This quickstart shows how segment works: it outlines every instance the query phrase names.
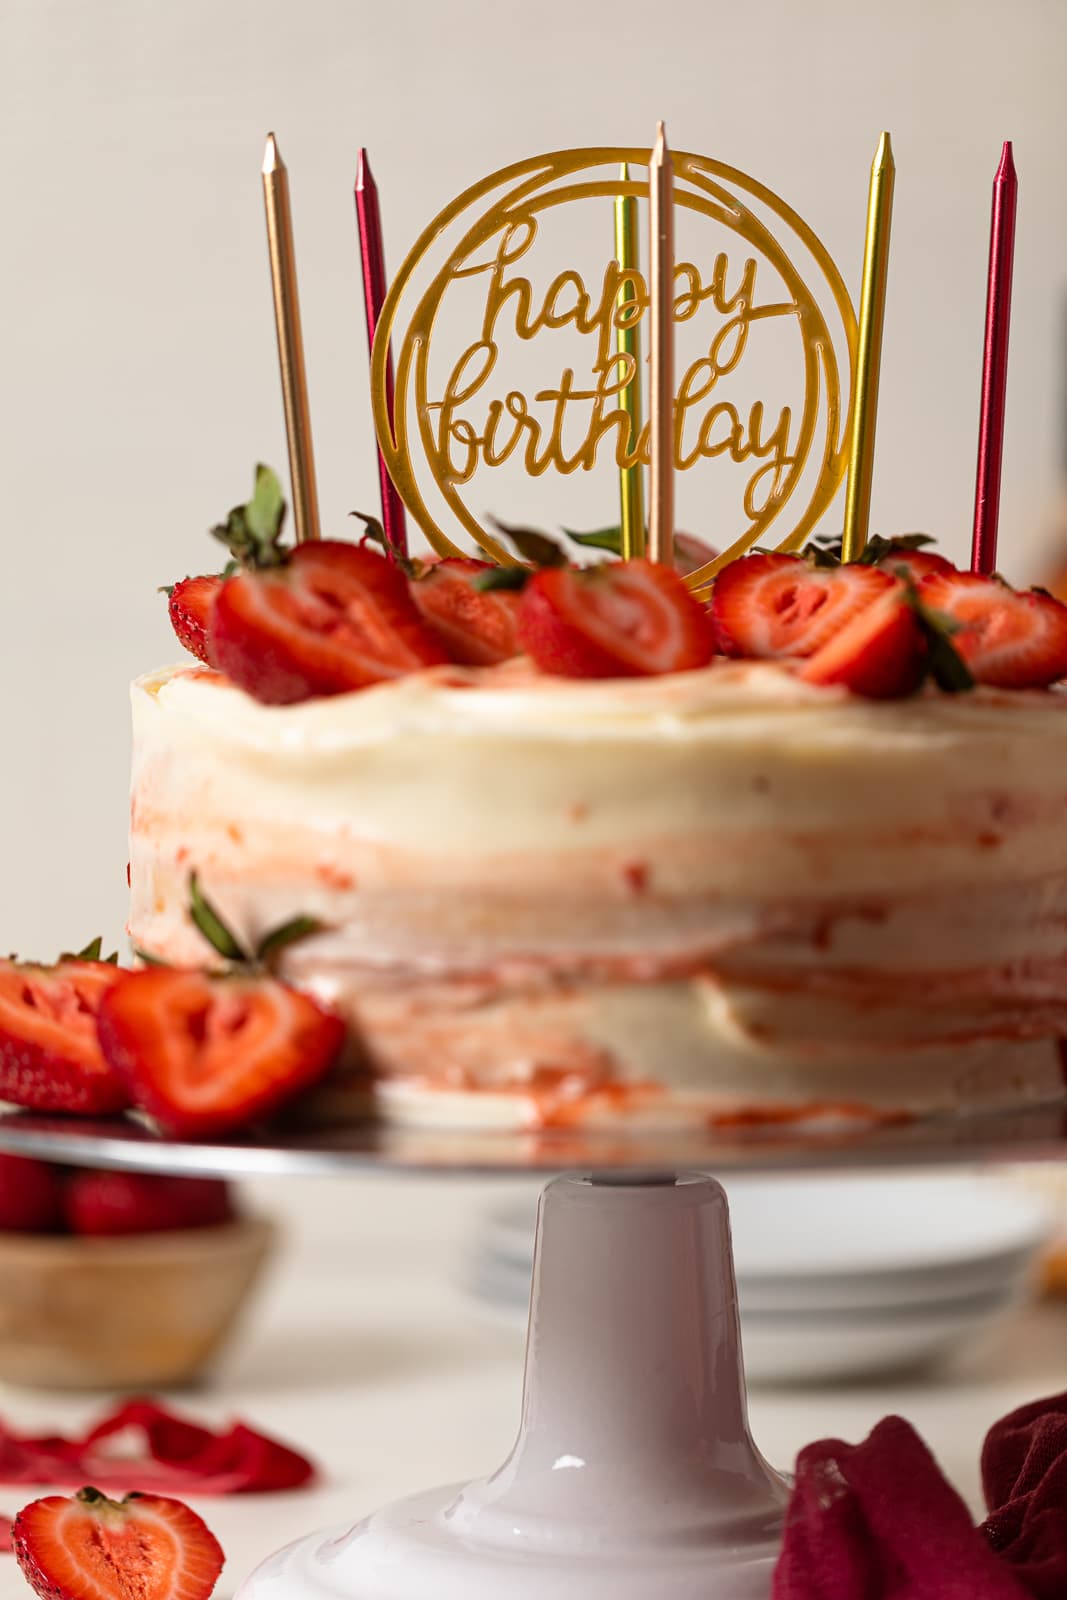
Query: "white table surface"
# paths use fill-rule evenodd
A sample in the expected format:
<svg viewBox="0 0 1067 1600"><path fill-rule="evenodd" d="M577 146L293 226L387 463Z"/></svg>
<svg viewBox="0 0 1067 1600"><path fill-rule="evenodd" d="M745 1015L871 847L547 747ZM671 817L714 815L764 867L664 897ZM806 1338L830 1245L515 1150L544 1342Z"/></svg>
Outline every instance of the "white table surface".
<svg viewBox="0 0 1067 1600"><path fill-rule="evenodd" d="M249 1203L286 1221L287 1241L243 1329L206 1387L170 1398L215 1422L235 1414L309 1452L323 1470L319 1487L285 1495L192 1500L218 1536L228 1556L219 1596L229 1596L253 1565L274 1548L318 1526L349 1523L382 1502L424 1487L474 1476L497 1466L510 1448L518 1417L523 1355L521 1336L488 1320L458 1287L483 1211L495 1199L529 1192L532 1218L535 1192L527 1185L373 1176L344 1181L290 1180L248 1186ZM754 1433L765 1454L779 1466L790 1467L800 1446L826 1434L857 1440L886 1412L899 1412L915 1424L973 1508L979 1510L978 1453L985 1430L997 1417L1024 1401L1067 1387L1067 1302L1047 1302L1020 1314L996 1339L933 1376L833 1388L753 1388L750 1401ZM3 1414L16 1428L77 1428L111 1398L4 1389L0 1395ZM12 1559L0 1557L0 1600L23 1600L28 1592ZM30 1494L0 1487L0 1509L13 1513Z"/></svg>

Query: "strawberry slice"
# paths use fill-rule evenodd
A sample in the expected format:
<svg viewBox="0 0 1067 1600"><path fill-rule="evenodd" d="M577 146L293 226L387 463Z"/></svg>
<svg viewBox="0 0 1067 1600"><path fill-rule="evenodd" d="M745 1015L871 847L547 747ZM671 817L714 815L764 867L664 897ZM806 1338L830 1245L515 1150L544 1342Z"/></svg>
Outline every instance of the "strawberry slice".
<svg viewBox="0 0 1067 1600"><path fill-rule="evenodd" d="M914 693L925 677L928 647L912 599L904 582L897 582L847 621L838 631L800 665L797 677L812 684L842 686L857 695L877 699L899 698Z"/></svg>
<svg viewBox="0 0 1067 1600"><path fill-rule="evenodd" d="M59 1231L63 1224L64 1185L56 1169L42 1161L0 1153L0 1230L5 1232L44 1233Z"/></svg>
<svg viewBox="0 0 1067 1600"><path fill-rule="evenodd" d="M203 1228L233 1221L235 1214L228 1184L224 1180L126 1172L86 1170L75 1173L66 1186L63 1203L67 1224L73 1233L92 1236L111 1236Z"/></svg>
<svg viewBox="0 0 1067 1600"><path fill-rule="evenodd" d="M200 1136L225 1133L266 1117L323 1076L339 1054L346 1033L342 1021L308 995L268 976L155 967L125 974L103 999L98 1020L99 1041L108 1063L125 1082L135 1102L172 1134Z"/></svg>
<svg viewBox="0 0 1067 1600"><path fill-rule="evenodd" d="M752 658L803 657L813 655L853 617L893 586L893 577L875 567L855 564L823 567L813 565L800 557L775 553L746 556L726 566L715 581L710 604L720 652L730 656Z"/></svg>
<svg viewBox="0 0 1067 1600"><path fill-rule="evenodd" d="M471 559L445 558L428 566L424 573L411 583L411 595L423 617L451 660L468 665L493 665L519 654L517 631L519 596L514 590L479 590L475 581L485 572L494 570L492 563Z"/></svg>
<svg viewBox="0 0 1067 1600"><path fill-rule="evenodd" d="M15 1518L12 1535L15 1558L32 1589L44 1600L209 1600L225 1562L222 1548L201 1518L182 1502L162 1496L131 1494L121 1501L110 1500L94 1488L85 1488L73 1497L48 1496L29 1503Z"/></svg>
<svg viewBox="0 0 1067 1600"><path fill-rule="evenodd" d="M253 697L265 703L287 703L354 690L448 660L411 597L406 576L383 555L366 546L326 540L301 543L282 565L237 574L225 581L217 597L209 633L209 652L213 664Z"/></svg>
<svg viewBox="0 0 1067 1600"><path fill-rule="evenodd" d="M592 678L663 674L706 666L713 654L713 633L708 613L672 568L643 559L607 563L584 569L567 566L541 568L522 591L519 613L519 641L543 672L569 677Z"/></svg>
<svg viewBox="0 0 1067 1600"><path fill-rule="evenodd" d="M893 547L878 563L880 568L896 576L906 576L914 585L931 574L952 574L957 570L950 561L934 552L919 548Z"/></svg>
<svg viewBox="0 0 1067 1600"><path fill-rule="evenodd" d="M211 665L208 649L208 636L215 601L224 581L220 575L204 575L185 578L172 587L168 602L168 615L175 633L181 645L204 663Z"/></svg>
<svg viewBox="0 0 1067 1600"><path fill-rule="evenodd" d="M92 960L64 959L52 967L0 959L0 1099L41 1111L105 1115L125 1109L131 1103L125 1085L104 1059L97 1038L97 1014L104 997L123 975L114 964Z"/></svg>
<svg viewBox="0 0 1067 1600"><path fill-rule="evenodd" d="M923 605L947 616L959 626L951 642L977 682L1008 688L1041 688L1067 677L1067 606L1039 590L1016 591L1001 579L968 572L932 575L924 579L918 590Z"/></svg>

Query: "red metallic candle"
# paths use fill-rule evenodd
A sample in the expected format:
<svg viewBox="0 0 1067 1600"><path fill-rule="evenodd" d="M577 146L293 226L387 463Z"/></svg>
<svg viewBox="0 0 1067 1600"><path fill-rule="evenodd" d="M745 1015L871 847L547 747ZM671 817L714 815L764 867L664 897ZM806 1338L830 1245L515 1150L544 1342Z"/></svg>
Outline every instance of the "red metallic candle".
<svg viewBox="0 0 1067 1600"><path fill-rule="evenodd" d="M972 571L989 574L995 571L1001 483L1006 384L1017 200L1017 180L1010 141L1006 141L993 184L992 211L981 401L971 565Z"/></svg>
<svg viewBox="0 0 1067 1600"><path fill-rule="evenodd" d="M378 320L387 290L377 186L371 172L366 150L360 148L355 185L355 199L359 234L368 345L372 349ZM407 555L407 533L403 502L389 475L383 453L378 447L382 519L389 551ZM393 366L391 352L386 365L386 394L390 417L394 399Z"/></svg>

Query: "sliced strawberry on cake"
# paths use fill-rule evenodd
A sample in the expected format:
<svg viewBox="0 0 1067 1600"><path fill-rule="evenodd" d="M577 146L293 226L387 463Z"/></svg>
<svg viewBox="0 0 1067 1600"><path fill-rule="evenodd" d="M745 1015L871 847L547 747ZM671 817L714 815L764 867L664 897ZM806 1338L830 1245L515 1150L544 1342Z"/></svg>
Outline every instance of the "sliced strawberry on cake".
<svg viewBox="0 0 1067 1600"><path fill-rule="evenodd" d="M215 600L224 580L219 574L184 578L169 590L168 615L176 636L183 647L204 663L209 664L208 637Z"/></svg>
<svg viewBox="0 0 1067 1600"><path fill-rule="evenodd" d="M216 600L209 640L211 660L231 681L262 702L280 704L357 689L446 661L448 657L412 599L406 575L374 549L343 542L322 540L300 544L283 564L261 570L243 572L226 580Z"/></svg>
<svg viewBox="0 0 1067 1600"><path fill-rule="evenodd" d="M706 666L714 652L714 637L709 615L674 569L642 559L607 563L586 568L560 565L540 568L524 585L519 610L519 642L538 666L547 673L578 678L606 678L679 672Z"/></svg>
<svg viewBox="0 0 1067 1600"><path fill-rule="evenodd" d="M308 994L274 977L270 968L287 947L319 930L314 919L298 916L263 936L254 950L246 949L202 892L194 874L190 884L190 917L227 966L224 970L207 971L156 964L124 975L103 1000L98 1017L99 1044L107 1061L127 1087L132 1103L151 1114L166 1131L175 1135L208 1136L232 1131L270 1116L324 1076L340 1054L346 1032L343 1020Z"/></svg>
<svg viewBox="0 0 1067 1600"><path fill-rule="evenodd" d="M51 966L7 960L0 961L0 1100L41 1111L104 1116L126 1108L131 1103L125 1084L104 1058L97 1037L97 1017L102 1000L123 974L114 963L99 960L98 940L82 955L65 957Z"/></svg>
<svg viewBox="0 0 1067 1600"><path fill-rule="evenodd" d="M158 966L127 974L106 996L99 1015L99 1039L108 1063L126 1084L131 1098L173 1136L202 1136L224 1134L268 1117L320 1079L335 1061L345 1037L344 1023L307 994L265 974L211 973Z"/></svg>
<svg viewBox="0 0 1067 1600"><path fill-rule="evenodd" d="M909 586L899 581L878 595L872 602L850 618L818 650L802 662L796 675L805 682L824 685L837 685L865 698L898 698L914 693L926 674L928 658L927 640Z"/></svg>
<svg viewBox="0 0 1067 1600"><path fill-rule="evenodd" d="M1067 677L1067 606L1041 590L1016 591L999 577L956 571L945 574L935 573L923 579L918 592L923 606L954 624L953 645L977 682L1007 688L1041 688Z"/></svg>
<svg viewBox="0 0 1067 1600"><path fill-rule="evenodd" d="M33 1501L18 1514L12 1529L13 1550L24 1577L41 1600L180 1600L209 1600L225 1562L222 1548L201 1518L182 1502L163 1496L133 1493L120 1501L109 1499L95 1488L85 1488L73 1497L53 1495Z"/></svg>
<svg viewBox="0 0 1067 1600"><path fill-rule="evenodd" d="M877 598L895 588L894 576L870 565L816 565L799 556L773 553L747 556L730 563L716 578L710 602L719 651L729 656L767 659L812 656Z"/></svg>
<svg viewBox="0 0 1067 1600"><path fill-rule="evenodd" d="M411 583L411 595L421 615L452 661L472 665L493 665L519 654L518 629L519 596L513 589L480 587L485 575L498 571L491 563L472 559L446 558L428 565Z"/></svg>

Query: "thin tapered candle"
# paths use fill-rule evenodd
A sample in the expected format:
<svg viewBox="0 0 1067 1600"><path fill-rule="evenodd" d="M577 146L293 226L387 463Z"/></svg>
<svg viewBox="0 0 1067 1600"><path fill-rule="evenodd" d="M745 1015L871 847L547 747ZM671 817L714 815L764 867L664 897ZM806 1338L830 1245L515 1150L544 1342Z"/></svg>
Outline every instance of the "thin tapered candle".
<svg viewBox="0 0 1067 1600"><path fill-rule="evenodd" d="M381 309L387 292L378 192L365 149L360 148L354 190L359 235L368 348L372 350ZM378 450L382 520L389 554L407 555L407 533L403 502L389 474L380 444ZM394 399L394 378L391 351L387 353L385 382L388 413L392 418Z"/></svg>
<svg viewBox="0 0 1067 1600"><path fill-rule="evenodd" d="M1018 186L1011 141L1005 141L993 184L990 246L988 268L985 331L971 564L973 572L989 574L996 570L1007 370Z"/></svg>
<svg viewBox="0 0 1067 1600"><path fill-rule="evenodd" d="M674 273L673 216L673 166L663 123L659 122L649 170L650 230L649 272L650 302L650 383L649 387L650 493L648 555L657 562L671 563L673 557L674 509L673 499L674 361L673 277Z"/></svg>
<svg viewBox="0 0 1067 1600"><path fill-rule="evenodd" d="M866 544L869 527L879 380L882 349L895 167L888 131L882 133L871 170L859 319L855 385L849 453L842 558L846 561L858 560Z"/></svg>
<svg viewBox="0 0 1067 1600"><path fill-rule="evenodd" d="M273 132L268 136L262 171L276 325L296 536L300 542L320 537L318 503L297 284L287 169L280 155Z"/></svg>
<svg viewBox="0 0 1067 1600"><path fill-rule="evenodd" d="M621 552L624 559L640 558L645 552L643 469L640 462L619 467ZM639 323L627 320L616 328L616 350L619 358L630 358L631 373L620 394L620 406L629 418L628 451L633 453L641 432L641 376ZM633 195L619 194L615 201L615 232L616 258L623 271L639 271L639 251L637 229L637 200ZM618 314L636 298L632 285L624 284L619 291L617 308ZM629 181L629 166L624 162L619 175L624 183Z"/></svg>

